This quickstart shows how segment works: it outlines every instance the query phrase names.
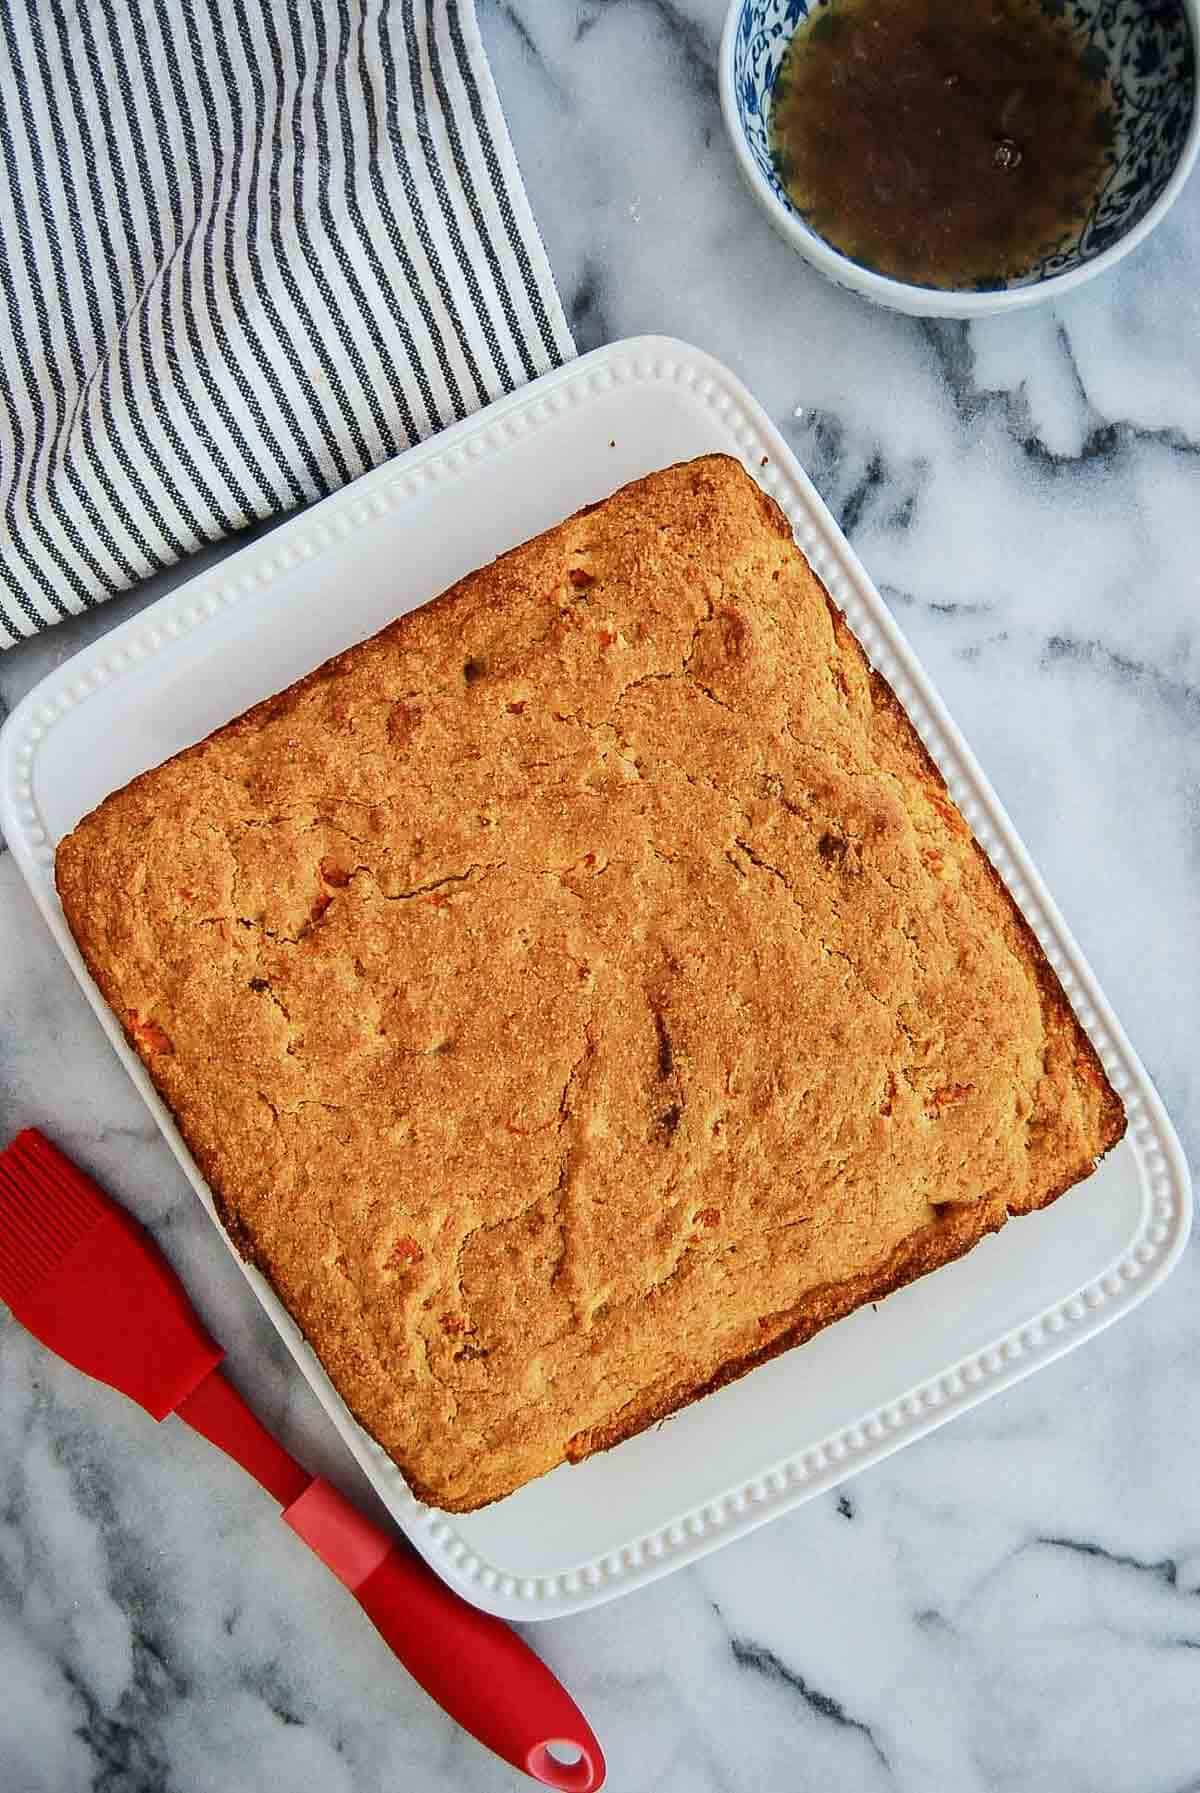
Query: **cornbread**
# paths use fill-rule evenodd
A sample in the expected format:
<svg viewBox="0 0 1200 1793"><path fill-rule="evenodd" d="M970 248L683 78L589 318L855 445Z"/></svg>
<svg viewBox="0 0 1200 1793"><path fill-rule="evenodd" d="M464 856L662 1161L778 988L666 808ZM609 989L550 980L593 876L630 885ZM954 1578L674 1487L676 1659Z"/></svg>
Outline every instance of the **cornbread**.
<svg viewBox="0 0 1200 1793"><path fill-rule="evenodd" d="M939 1264L1081 1180L1124 1130L1124 1113L1035 940L968 830L908 721L794 546L785 517L735 462L715 455L652 474L527 543L107 799L60 844L56 873L64 911L89 967L177 1119L235 1241L266 1273L352 1410L429 1503L468 1511L623 1438Z"/></svg>

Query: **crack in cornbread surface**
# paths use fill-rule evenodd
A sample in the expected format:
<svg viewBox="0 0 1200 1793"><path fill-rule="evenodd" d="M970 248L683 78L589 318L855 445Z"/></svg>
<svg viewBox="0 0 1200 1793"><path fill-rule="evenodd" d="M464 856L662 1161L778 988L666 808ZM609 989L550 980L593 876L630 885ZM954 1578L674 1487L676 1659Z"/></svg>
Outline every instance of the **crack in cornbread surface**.
<svg viewBox="0 0 1200 1793"><path fill-rule="evenodd" d="M621 1438L930 1267L1080 1180L1123 1132L1124 1115L1038 946L954 807L913 730L794 546L784 517L734 461L712 456L649 476L513 552L111 797L60 844L56 875L66 915L90 969L178 1120L238 1245L262 1266L355 1414L433 1504L466 1511Z"/></svg>

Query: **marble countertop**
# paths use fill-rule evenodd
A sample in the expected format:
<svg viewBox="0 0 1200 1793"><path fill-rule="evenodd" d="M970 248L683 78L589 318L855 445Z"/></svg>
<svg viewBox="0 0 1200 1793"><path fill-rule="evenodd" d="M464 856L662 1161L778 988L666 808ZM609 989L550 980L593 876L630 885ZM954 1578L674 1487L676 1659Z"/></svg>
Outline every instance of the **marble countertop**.
<svg viewBox="0 0 1200 1793"><path fill-rule="evenodd" d="M983 762L1165 1098L1193 1161L1200 1139L1200 177L1156 235L1126 262L1060 306L970 326L925 324L875 311L812 275L776 238L740 186L719 117L714 78L721 0L488 0L481 19L531 197L580 349L643 330L679 334L726 360L758 394L831 504ZM1165 1290L1086 1348L853 1481L693 1568L592 1613L537 1626L534 1640L586 1708L607 1748L613 1793L756 1793L768 1787L918 1793L1186 1793L1200 1788L1200 1257L1194 1244ZM247 1793L270 1786L336 1793L483 1793L521 1784L429 1704L238 1470L170 1422L162 1428L50 1357L0 1317L0 1787L7 1793ZM369 1504L371 1497L177 1170L35 913L10 856L0 856L0 1135L40 1122L130 1203L170 1251L245 1390L299 1454ZM195 564L0 657L0 712L64 657L196 568Z"/></svg>

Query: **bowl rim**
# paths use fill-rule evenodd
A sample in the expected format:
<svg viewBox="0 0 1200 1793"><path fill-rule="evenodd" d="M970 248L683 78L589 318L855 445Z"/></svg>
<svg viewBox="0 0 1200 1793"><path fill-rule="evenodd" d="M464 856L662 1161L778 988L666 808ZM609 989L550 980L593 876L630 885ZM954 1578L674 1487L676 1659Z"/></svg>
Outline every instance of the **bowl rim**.
<svg viewBox="0 0 1200 1793"><path fill-rule="evenodd" d="M718 54L718 84L722 115L741 174L776 229L792 247L829 279L890 309L926 317L976 317L1024 307L1060 297L1109 268L1138 246L1166 215L1188 179L1200 149L1200 0L1178 0L1189 28L1193 74L1193 111L1180 156L1161 193L1140 220L1113 244L1082 265L1024 286L981 292L963 289L924 287L873 271L850 259L812 231L792 208L784 203L764 177L750 151L733 86L734 45L741 17L751 0L729 0Z"/></svg>

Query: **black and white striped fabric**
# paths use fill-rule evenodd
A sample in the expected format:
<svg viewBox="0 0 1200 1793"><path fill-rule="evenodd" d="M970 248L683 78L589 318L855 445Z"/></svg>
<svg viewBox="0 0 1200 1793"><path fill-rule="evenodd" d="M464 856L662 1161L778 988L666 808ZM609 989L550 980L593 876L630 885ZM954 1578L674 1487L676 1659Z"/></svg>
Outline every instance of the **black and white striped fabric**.
<svg viewBox="0 0 1200 1793"><path fill-rule="evenodd" d="M95 604L250 522L307 502L575 353L522 185L469 0L6 0L0 3L0 646Z"/></svg>

